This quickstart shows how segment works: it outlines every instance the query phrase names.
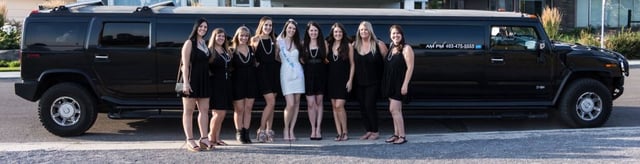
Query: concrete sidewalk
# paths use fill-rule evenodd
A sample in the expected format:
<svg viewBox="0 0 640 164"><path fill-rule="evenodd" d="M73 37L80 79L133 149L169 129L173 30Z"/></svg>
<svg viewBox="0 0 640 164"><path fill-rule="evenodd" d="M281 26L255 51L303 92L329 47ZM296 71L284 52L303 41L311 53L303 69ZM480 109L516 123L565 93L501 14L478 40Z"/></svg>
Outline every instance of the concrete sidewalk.
<svg viewBox="0 0 640 164"><path fill-rule="evenodd" d="M0 72L0 79L16 79L20 78L20 72ZM630 60L629 62L630 68L640 68L640 60Z"/></svg>

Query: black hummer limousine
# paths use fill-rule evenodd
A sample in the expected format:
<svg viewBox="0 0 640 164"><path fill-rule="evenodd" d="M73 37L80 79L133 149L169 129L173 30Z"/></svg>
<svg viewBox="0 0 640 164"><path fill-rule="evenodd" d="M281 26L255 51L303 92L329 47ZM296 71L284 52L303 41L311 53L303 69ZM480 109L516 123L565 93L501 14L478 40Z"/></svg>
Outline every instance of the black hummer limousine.
<svg viewBox="0 0 640 164"><path fill-rule="evenodd" d="M606 123L612 110L612 101L623 93L624 78L629 74L627 60L619 53L595 47L553 42L546 35L539 20L532 16L520 13L460 10L341 9L173 7L170 3L142 7L112 6L102 6L101 1L57 7L51 10L33 11L24 22L21 49L21 81L15 84L15 93L26 100L38 102L38 115L45 128L55 135L64 136L80 135L92 126L99 112L109 113L110 118L128 118L127 113L152 110L156 114L163 114L166 109L181 109L181 102L173 91L181 47L197 18L204 17L210 21L209 28L222 27L231 35L238 26L245 25L254 30L261 16L271 16L274 21L274 32L279 32L284 21L292 17L303 24L311 20L318 22L326 33L334 22L342 22L350 35L354 35L358 24L364 20L370 21L381 40L389 42L389 26L397 23L405 29L406 39L415 51L415 69L410 89L412 101L404 106L408 110L422 110L451 112L458 111L497 113L504 111L524 111L523 113L552 113L572 127L595 127ZM387 101L380 99L379 109L387 108ZM347 108L357 108L352 103ZM258 100L257 109L262 108Z"/></svg>

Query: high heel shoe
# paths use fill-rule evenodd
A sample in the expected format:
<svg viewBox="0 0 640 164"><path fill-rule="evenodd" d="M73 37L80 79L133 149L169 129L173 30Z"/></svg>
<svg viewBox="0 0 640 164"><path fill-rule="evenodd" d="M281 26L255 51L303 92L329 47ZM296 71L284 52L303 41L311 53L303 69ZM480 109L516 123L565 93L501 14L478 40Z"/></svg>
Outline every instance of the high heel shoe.
<svg viewBox="0 0 640 164"><path fill-rule="evenodd" d="M341 141L345 141L349 140L349 138L347 134L348 133L343 133L341 136L340 142Z"/></svg>
<svg viewBox="0 0 640 164"><path fill-rule="evenodd" d="M244 136L243 140L245 144L250 144L252 143L249 131L249 129L243 128L244 130Z"/></svg>
<svg viewBox="0 0 640 164"><path fill-rule="evenodd" d="M272 130L267 130L266 135L267 137L266 142L269 142L270 143L274 141L275 136L275 132Z"/></svg>
<svg viewBox="0 0 640 164"><path fill-rule="evenodd" d="M257 132L257 140L259 143L263 143L266 142L267 138L267 136L265 132L267 130L262 130L258 129Z"/></svg>
<svg viewBox="0 0 640 164"><path fill-rule="evenodd" d="M203 149L209 150L213 150L214 149L214 145L208 140L208 137L202 137L204 138L200 138L199 143L199 147ZM203 142L203 140L205 141L207 142Z"/></svg>
<svg viewBox="0 0 640 164"><path fill-rule="evenodd" d="M198 152L201 151L201 150L197 143L195 143L195 139L191 138L188 138L186 142L187 150L194 152Z"/></svg>

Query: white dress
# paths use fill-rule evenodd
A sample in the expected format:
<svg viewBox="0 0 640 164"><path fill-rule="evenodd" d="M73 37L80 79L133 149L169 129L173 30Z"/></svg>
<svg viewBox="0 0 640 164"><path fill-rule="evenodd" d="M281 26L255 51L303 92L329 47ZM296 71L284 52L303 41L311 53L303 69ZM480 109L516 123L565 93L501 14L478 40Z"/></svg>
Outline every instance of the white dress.
<svg viewBox="0 0 640 164"><path fill-rule="evenodd" d="M296 93L300 94L304 94L305 92L304 78L303 69L299 61L299 51L296 49L289 51L283 46L282 46L280 55L281 61L280 78L282 90L283 95L295 94ZM280 44L281 45L285 44Z"/></svg>

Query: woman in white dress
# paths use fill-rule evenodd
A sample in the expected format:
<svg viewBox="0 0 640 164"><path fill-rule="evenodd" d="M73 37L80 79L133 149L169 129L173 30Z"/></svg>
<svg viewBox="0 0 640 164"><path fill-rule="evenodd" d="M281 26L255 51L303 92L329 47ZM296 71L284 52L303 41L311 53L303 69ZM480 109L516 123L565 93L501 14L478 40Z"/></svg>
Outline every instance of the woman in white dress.
<svg viewBox="0 0 640 164"><path fill-rule="evenodd" d="M281 66L280 73L280 77L282 92L285 98L286 104L284 115L285 122L283 135L284 141L293 141L296 139L293 132L298 115L301 95L305 93L303 69L300 63L299 49L301 45L297 28L297 24L293 19L289 19L285 24L283 30L279 35L277 39L280 50Z"/></svg>

